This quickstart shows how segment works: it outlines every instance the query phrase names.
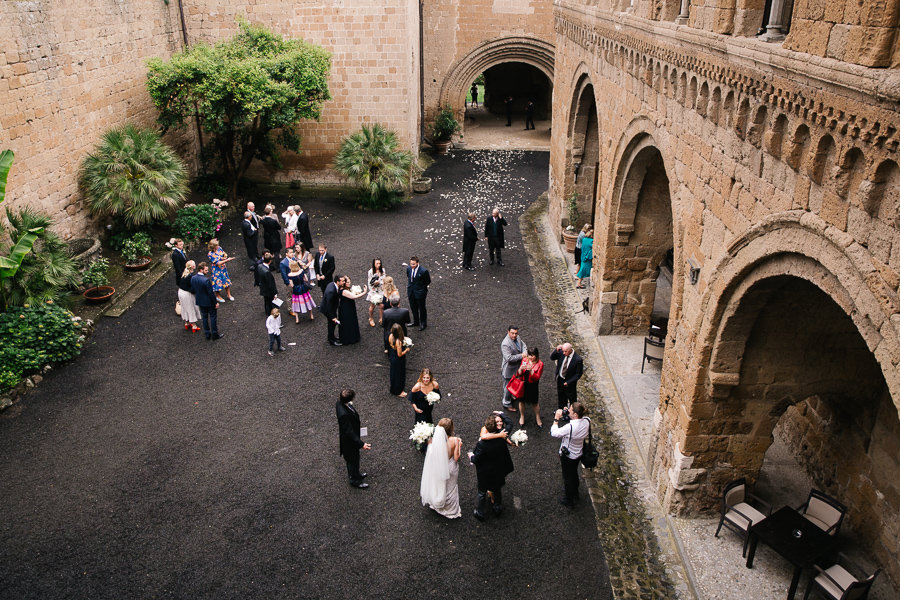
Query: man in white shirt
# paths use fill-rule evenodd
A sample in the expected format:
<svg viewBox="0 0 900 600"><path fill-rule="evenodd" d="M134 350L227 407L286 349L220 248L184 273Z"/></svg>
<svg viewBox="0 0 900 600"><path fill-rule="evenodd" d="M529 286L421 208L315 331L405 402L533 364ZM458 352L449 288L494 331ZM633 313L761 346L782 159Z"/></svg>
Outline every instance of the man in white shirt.
<svg viewBox="0 0 900 600"><path fill-rule="evenodd" d="M568 416L570 420L567 424L560 426L560 420L563 419L564 410L560 408L556 411L550 433L553 437L563 439L559 452L565 493L559 500L560 504L570 508L574 506L578 498L579 482L578 465L583 452L584 440L588 437L590 421L583 418L585 411L584 405L578 401L568 407Z"/></svg>

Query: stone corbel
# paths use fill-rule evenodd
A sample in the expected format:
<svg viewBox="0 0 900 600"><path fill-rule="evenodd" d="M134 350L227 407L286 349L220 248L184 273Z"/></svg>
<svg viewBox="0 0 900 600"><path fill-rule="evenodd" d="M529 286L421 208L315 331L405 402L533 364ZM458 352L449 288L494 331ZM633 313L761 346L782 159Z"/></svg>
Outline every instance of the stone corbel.
<svg viewBox="0 0 900 600"><path fill-rule="evenodd" d="M730 395L732 388L736 387L740 382L740 373L728 373L710 371L708 375L708 392L711 398L722 399L726 398Z"/></svg>
<svg viewBox="0 0 900 600"><path fill-rule="evenodd" d="M628 245L631 235L635 230L633 223L629 224L616 224L616 238L615 245L622 246Z"/></svg>
<svg viewBox="0 0 900 600"><path fill-rule="evenodd" d="M692 491L698 488L700 484L699 481L706 473L707 469L694 469L690 468L695 457L683 455L677 441L673 450L672 466L668 471L671 486L676 490L683 491Z"/></svg>

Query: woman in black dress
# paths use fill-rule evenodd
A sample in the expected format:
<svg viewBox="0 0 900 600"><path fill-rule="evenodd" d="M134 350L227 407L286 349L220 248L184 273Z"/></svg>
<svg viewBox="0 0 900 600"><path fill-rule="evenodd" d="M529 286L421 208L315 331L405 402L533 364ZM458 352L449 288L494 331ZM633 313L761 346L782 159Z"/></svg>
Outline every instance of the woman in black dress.
<svg viewBox="0 0 900 600"><path fill-rule="evenodd" d="M355 300L367 294L367 287L363 286L362 291L354 294L351 290L351 282L349 277L345 276L343 285L340 291L338 314L339 326L339 338L342 345L348 345L358 343L361 339Z"/></svg>
<svg viewBox="0 0 900 600"><path fill-rule="evenodd" d="M409 395L409 399L415 415L415 423L422 422L433 423L433 405L428 402L427 397L429 393L433 392L440 396L441 394L438 383L434 380L433 375L429 368L424 368L421 373L416 384L413 387Z"/></svg>
<svg viewBox="0 0 900 600"><path fill-rule="evenodd" d="M544 363L540 360L538 348L529 348L526 355L521 364L518 375L524 378L524 385L522 398L518 401L519 415L519 426L525 425L525 405L531 405L533 409L536 423L539 428L543 425L540 417L539 396L539 383L544 367Z"/></svg>
<svg viewBox="0 0 900 600"><path fill-rule="evenodd" d="M402 327L396 323L392 327L389 337L390 381L390 393L402 398L408 395L404 390L406 377L406 355L409 351L409 348L403 346L404 335Z"/></svg>

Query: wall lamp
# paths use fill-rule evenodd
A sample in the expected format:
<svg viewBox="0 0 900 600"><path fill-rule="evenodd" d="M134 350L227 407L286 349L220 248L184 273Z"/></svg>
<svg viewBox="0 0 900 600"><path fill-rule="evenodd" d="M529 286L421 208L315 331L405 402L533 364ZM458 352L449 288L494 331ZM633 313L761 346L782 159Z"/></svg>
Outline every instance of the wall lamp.
<svg viewBox="0 0 900 600"><path fill-rule="evenodd" d="M699 279L700 271L700 267L690 258L688 258L689 273L689 280L692 285L696 285Z"/></svg>
<svg viewBox="0 0 900 600"><path fill-rule="evenodd" d="M574 168L574 180L577 184L579 172L580 171L581 163L575 163Z"/></svg>

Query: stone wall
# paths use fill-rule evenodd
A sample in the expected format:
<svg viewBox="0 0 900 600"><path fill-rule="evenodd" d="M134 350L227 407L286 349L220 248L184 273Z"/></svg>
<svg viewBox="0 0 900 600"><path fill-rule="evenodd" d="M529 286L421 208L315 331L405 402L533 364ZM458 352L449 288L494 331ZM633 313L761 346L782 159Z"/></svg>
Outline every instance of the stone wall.
<svg viewBox="0 0 900 600"><path fill-rule="evenodd" d="M639 234L654 222L660 233L670 224L674 261L672 302L654 446L649 450L659 494L671 512L689 512L711 508L724 482L742 474L754 480L778 418L789 406L821 392L821 379L847 368L833 363L843 350L838 340L851 333L874 368L867 377L883 387L893 410L880 409L888 432L897 429L900 393L900 194L898 93L897 70L874 69L799 52L785 46L647 18L646 4L637 2L633 13L613 12L592 5L561 0L555 6L556 56L550 171L550 217L556 226L563 225L565 197L575 188L572 137L580 118L578 97L587 88L595 95L600 163L594 212L593 317L599 332L642 333L646 330L655 287L654 264L661 242L653 233ZM849 333L817 328L793 354L753 332L767 311L781 311L758 292L783 277L809 285L831 299L850 325ZM870 487L887 498L876 511L860 501L860 522L895 519L900 506L888 482L900 476L894 464L891 472ZM828 393L854 403L864 394L846 378L834 377ZM877 550L884 565L896 561L900 537L893 531ZM857 501L849 487L866 488L867 471L860 466L853 482L834 488ZM832 363L814 360L809 350L820 346L831 352ZM649 193L658 200L643 219L639 207ZM668 191L661 190L659 167L668 181ZM785 326L798 327L802 320L786 318ZM696 283L690 279L691 269L698 269ZM659 209L668 194L669 209Z"/></svg>

